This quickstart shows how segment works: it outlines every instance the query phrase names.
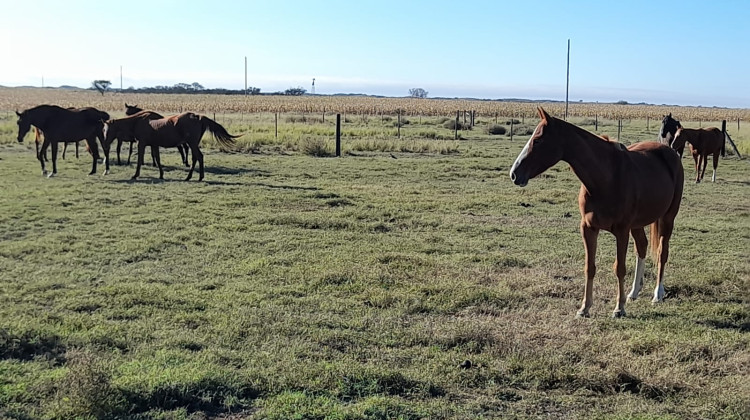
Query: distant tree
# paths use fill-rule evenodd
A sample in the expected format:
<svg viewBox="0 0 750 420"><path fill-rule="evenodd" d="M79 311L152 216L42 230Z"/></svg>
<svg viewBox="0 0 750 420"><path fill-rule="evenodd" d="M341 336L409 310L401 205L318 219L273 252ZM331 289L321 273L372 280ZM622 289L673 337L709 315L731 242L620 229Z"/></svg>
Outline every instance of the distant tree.
<svg viewBox="0 0 750 420"><path fill-rule="evenodd" d="M296 96L300 96L305 94L306 93L306 89L305 89L300 86L299 86L295 88L290 88L285 91L284 93L285 95Z"/></svg>
<svg viewBox="0 0 750 420"><path fill-rule="evenodd" d="M616 104L621 105L628 105L628 102L624 100L620 100L616 102Z"/></svg>
<svg viewBox="0 0 750 420"><path fill-rule="evenodd" d="M428 96L428 92L423 89L424 88L411 88L413 89L409 89L409 95L414 98L425 98Z"/></svg>
<svg viewBox="0 0 750 420"><path fill-rule="evenodd" d="M192 89L197 91L201 91L205 89L204 88L200 83L194 82L193 82L191 86Z"/></svg>
<svg viewBox="0 0 750 420"><path fill-rule="evenodd" d="M111 82L108 80L94 80L92 83L92 87L94 88L102 94L100 95L104 95L105 91L111 86Z"/></svg>
<svg viewBox="0 0 750 420"><path fill-rule="evenodd" d="M256 95L260 94L261 90L260 88L254 87L250 87L247 89L247 93L251 95Z"/></svg>

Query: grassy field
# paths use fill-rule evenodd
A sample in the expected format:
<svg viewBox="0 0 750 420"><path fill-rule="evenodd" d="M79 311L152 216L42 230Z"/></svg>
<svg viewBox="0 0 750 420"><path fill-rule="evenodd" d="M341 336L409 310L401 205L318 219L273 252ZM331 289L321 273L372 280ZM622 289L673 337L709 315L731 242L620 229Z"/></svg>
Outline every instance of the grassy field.
<svg viewBox="0 0 750 420"><path fill-rule="evenodd" d="M614 238L601 235L592 319L573 319L583 291L583 252L576 199L579 182L562 162L523 189L511 185L507 171L528 137L489 136L478 126L457 141L418 134L420 130L452 135L437 119L411 120L401 140L394 139L392 121L350 119L346 127L363 135L345 137L343 158L313 157L311 151L331 148L329 125L284 119L280 129L288 141L275 141L272 114L216 117L244 138L237 154L206 150L206 182L184 182L177 154L166 154L166 182L147 166L139 182L129 182L134 167L114 167L111 175L88 177L89 156L59 162L59 176L43 179L30 142L15 144L15 120L11 115L0 121L0 418L312 419L543 418L681 419L686 418L742 419L750 417L750 162L733 157L720 161L717 183L687 184L667 269L665 303L653 307L646 297L628 305L627 319L609 319L614 303ZM635 120L625 123L622 142L653 139L657 129ZM605 120L598 131L616 137L617 125ZM649 260L645 293L654 285L653 264ZM684 158L687 180L692 172L692 159ZM743 145L749 138L740 131L735 139ZM302 130L321 130L298 136L289 133ZM629 251L629 279L635 258ZM592 131L589 120L576 121Z"/></svg>

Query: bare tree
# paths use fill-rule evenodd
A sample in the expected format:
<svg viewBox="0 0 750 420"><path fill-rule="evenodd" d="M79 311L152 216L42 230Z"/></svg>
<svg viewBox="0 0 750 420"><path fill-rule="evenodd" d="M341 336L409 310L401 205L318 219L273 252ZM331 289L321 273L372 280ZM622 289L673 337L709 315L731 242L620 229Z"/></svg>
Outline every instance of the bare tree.
<svg viewBox="0 0 750 420"><path fill-rule="evenodd" d="M413 89L409 89L409 95L414 98L425 98L428 96L428 92L423 89L424 88L411 88Z"/></svg>
<svg viewBox="0 0 750 420"><path fill-rule="evenodd" d="M104 95L105 91L111 86L111 82L108 80L94 80L92 83L92 87L94 88L102 94L100 95Z"/></svg>

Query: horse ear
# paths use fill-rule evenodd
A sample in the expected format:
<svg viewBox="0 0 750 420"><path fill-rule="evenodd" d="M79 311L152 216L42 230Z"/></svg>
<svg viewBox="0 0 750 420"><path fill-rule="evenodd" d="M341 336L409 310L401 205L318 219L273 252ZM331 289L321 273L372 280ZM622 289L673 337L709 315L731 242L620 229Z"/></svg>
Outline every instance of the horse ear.
<svg viewBox="0 0 750 420"><path fill-rule="evenodd" d="M16 111L17 116L21 117L21 113L19 113L16 109L15 113Z"/></svg>
<svg viewBox="0 0 750 420"><path fill-rule="evenodd" d="M125 102L125 107L127 108L131 107L126 103Z"/></svg>
<svg viewBox="0 0 750 420"><path fill-rule="evenodd" d="M539 105L538 110L539 116L542 121L546 123L549 123L551 119L550 115L540 106Z"/></svg>

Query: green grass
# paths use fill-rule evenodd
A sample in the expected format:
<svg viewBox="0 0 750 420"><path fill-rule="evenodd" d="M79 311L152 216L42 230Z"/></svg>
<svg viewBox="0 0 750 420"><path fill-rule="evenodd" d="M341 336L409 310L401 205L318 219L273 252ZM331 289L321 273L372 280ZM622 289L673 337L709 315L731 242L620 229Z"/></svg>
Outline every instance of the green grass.
<svg viewBox="0 0 750 420"><path fill-rule="evenodd" d="M351 127L369 134L347 139L344 158L312 158L298 142L263 144L253 153L220 153L206 146L206 182L185 182L177 153L166 153L166 182L149 165L138 182L128 181L135 168L114 166L111 175L87 177L89 158L60 160L57 178L43 178L29 142L19 147L13 129L0 132L0 269L0 418L178 418L363 419L592 417L618 419L747 418L750 414L750 259L749 161L720 160L717 183L687 184L672 243L664 303L653 307L646 297L628 305L627 319L609 319L614 303L614 240L610 234L601 235L592 319L573 319L582 295L583 246L578 232L577 181L563 162L523 189L513 186L506 172L528 137L489 136L480 127L464 133L455 151L355 148L356 141L398 145L435 141L409 136L409 130L443 130L437 117L432 125L410 116L404 140L367 131L378 117L364 123L352 117ZM626 121L624 142L655 137L655 129ZM260 130L247 121L226 121L233 132ZM654 285L653 264L649 260L645 293ZM320 128L284 123L285 132ZM618 127L605 124L600 132L615 136ZM308 134L330 145L329 133ZM628 278L632 276L633 251L629 251ZM692 160L684 158L686 173L692 172Z"/></svg>

